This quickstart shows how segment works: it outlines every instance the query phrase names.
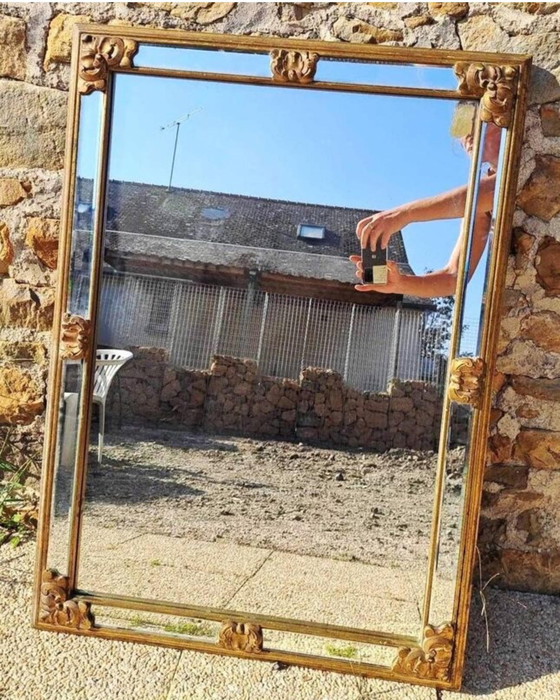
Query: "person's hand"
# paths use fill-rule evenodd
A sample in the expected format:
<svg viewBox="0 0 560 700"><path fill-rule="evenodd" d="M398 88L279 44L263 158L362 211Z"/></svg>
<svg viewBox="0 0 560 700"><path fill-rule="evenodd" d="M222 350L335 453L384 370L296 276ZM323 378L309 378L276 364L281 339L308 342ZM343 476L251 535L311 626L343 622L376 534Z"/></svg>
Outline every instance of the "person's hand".
<svg viewBox="0 0 560 700"><path fill-rule="evenodd" d="M393 209L380 212L364 219L359 222L356 229L356 234L360 241L362 249L369 247L374 251L380 239L382 249L387 248L391 236L409 223L405 212L400 209Z"/></svg>
<svg viewBox="0 0 560 700"><path fill-rule="evenodd" d="M387 261L388 275L386 284L359 284L354 286L356 290L362 292L376 292L390 294L403 294L402 288L404 279L396 262L392 261ZM363 278L363 267L361 257L357 255L352 255L349 259L356 264L357 268L356 275L360 280Z"/></svg>

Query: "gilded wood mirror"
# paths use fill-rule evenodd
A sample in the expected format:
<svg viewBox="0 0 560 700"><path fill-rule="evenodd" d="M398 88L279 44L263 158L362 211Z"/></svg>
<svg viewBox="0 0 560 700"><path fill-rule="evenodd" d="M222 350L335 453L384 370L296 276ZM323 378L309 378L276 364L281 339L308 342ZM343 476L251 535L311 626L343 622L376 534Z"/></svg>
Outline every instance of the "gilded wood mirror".
<svg viewBox="0 0 560 700"><path fill-rule="evenodd" d="M61 274L55 328L36 584L35 625L41 629L170 646L452 688L461 685L491 389L491 377L526 98L529 57L80 25L75 29L67 143ZM361 247L375 250L372 286L361 284Z"/></svg>

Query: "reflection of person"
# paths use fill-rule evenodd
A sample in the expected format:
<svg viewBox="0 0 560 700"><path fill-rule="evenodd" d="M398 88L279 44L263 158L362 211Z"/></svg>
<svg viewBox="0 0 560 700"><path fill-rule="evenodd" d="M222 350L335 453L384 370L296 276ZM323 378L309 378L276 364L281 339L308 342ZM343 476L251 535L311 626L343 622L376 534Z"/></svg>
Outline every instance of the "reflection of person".
<svg viewBox="0 0 560 700"><path fill-rule="evenodd" d="M374 251L379 240L385 249L392 235L411 223L463 217L465 211L467 187L463 186L441 194L407 203L390 210L382 211L360 221L356 232L363 248L370 246ZM402 274L395 262L388 261L388 284L359 284L354 287L359 291L402 294L427 298L453 295L455 291L463 236L460 235L445 268L419 276ZM490 168L487 175L481 178L476 211L470 267L470 276L474 273L482 255L489 235L501 136L501 129L490 122L487 127L482 159ZM452 131L456 135L463 134L461 141L467 153L471 154L473 145L472 129L475 115L474 106L465 105L457 110ZM352 255L349 259L357 265L357 276L362 279L362 267L360 255ZM463 127L468 119L468 129Z"/></svg>

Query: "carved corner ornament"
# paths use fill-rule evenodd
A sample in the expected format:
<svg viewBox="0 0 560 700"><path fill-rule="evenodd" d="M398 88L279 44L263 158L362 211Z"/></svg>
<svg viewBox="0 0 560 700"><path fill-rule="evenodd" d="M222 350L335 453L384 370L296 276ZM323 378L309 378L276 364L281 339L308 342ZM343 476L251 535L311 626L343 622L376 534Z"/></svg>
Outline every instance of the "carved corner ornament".
<svg viewBox="0 0 560 700"><path fill-rule="evenodd" d="M91 603L75 600L70 597L69 581L68 577L62 575L52 568L43 571L40 596L40 621L58 627L78 629L93 629L95 622L94 617L91 611Z"/></svg>
<svg viewBox="0 0 560 700"><path fill-rule="evenodd" d="M236 622L227 620L223 622L219 637L219 645L227 649L252 653L258 653L262 651L263 647L263 634L261 626L251 623Z"/></svg>
<svg viewBox="0 0 560 700"><path fill-rule="evenodd" d="M485 372L485 364L482 358L478 357L457 357L452 360L450 370L450 377L448 393L450 400L460 403L469 404L478 408L482 398L483 384Z"/></svg>
<svg viewBox="0 0 560 700"><path fill-rule="evenodd" d="M110 68L121 67L127 68L132 67L132 59L138 50L138 43L132 40L114 36L106 36L84 35L80 49L78 89L80 93L86 95L96 90L106 91L107 78Z"/></svg>
<svg viewBox="0 0 560 700"><path fill-rule="evenodd" d="M91 337L91 322L81 316L65 313L62 320L60 347L61 358L67 360L80 360L84 358L88 350Z"/></svg>
<svg viewBox="0 0 560 700"><path fill-rule="evenodd" d="M453 655L454 643L454 630L452 624L445 624L439 627L429 625L424 628L424 638L419 648L403 648L399 649L398 655L393 664L392 670L399 675L421 679L445 681L450 679L450 668Z"/></svg>
<svg viewBox="0 0 560 700"><path fill-rule="evenodd" d="M481 108L480 112L482 121L491 122L500 127L509 127L512 109L516 92L518 70L515 66L475 63L458 62L454 67L455 72L459 80L458 90L460 94L472 94L477 97L481 98Z"/></svg>
<svg viewBox="0 0 560 700"><path fill-rule="evenodd" d="M270 52L271 62L271 68L273 75L273 79L279 82L283 82L301 84L308 84L313 82L316 71L319 54L314 52L279 49L275 49Z"/></svg>

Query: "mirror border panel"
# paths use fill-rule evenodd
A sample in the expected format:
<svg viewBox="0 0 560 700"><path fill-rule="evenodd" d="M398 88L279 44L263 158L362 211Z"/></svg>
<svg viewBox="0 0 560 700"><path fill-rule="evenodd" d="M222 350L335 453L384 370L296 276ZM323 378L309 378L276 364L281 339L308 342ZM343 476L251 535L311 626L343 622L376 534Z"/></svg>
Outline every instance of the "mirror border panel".
<svg viewBox="0 0 560 700"><path fill-rule="evenodd" d="M464 666L469 610L492 391L491 378L494 368L500 313L521 150L531 61L531 56L366 45L270 37L240 36L114 25L85 25L74 27L66 147L58 289L53 327L53 350L50 363L48 404L35 580L34 626L40 629L139 642L286 663L448 689L459 689ZM98 170L101 182L97 203L104 204L113 80L115 72L233 82L390 95L481 100L482 119L508 127L503 174L498 195L497 217L489 271L488 294L480 355L483 369L473 421L473 439L467 474L453 620L439 628L427 625L419 638L373 632L257 615L250 622L236 614L230 615L216 644L152 633L95 627L90 606L97 604L187 616L195 608L120 596L107 596L76 590L81 505L85 480L90 409L85 398L92 393L96 323L81 350L85 374L79 444L80 456L75 481L68 576L46 570L54 473L61 367L69 343L62 343L69 326L63 322L69 285L73 217L72 204L76 177L80 103L94 89L104 90L102 149ZM314 53L313 66L320 56L402 64L455 67L461 82L457 90L313 82L313 67L292 56ZM270 53L284 68L269 79L241 75L133 67L133 57L139 43L191 48ZM273 629L341 637L399 648L392 668L300 653L262 649L257 620ZM104 206L97 206L96 213L90 317L95 318L99 295ZM458 376L451 368L461 360L450 355L448 380ZM215 618L223 621L225 612L200 608ZM86 65L82 46L90 42L85 80ZM490 80L498 85L497 93L487 86Z"/></svg>

